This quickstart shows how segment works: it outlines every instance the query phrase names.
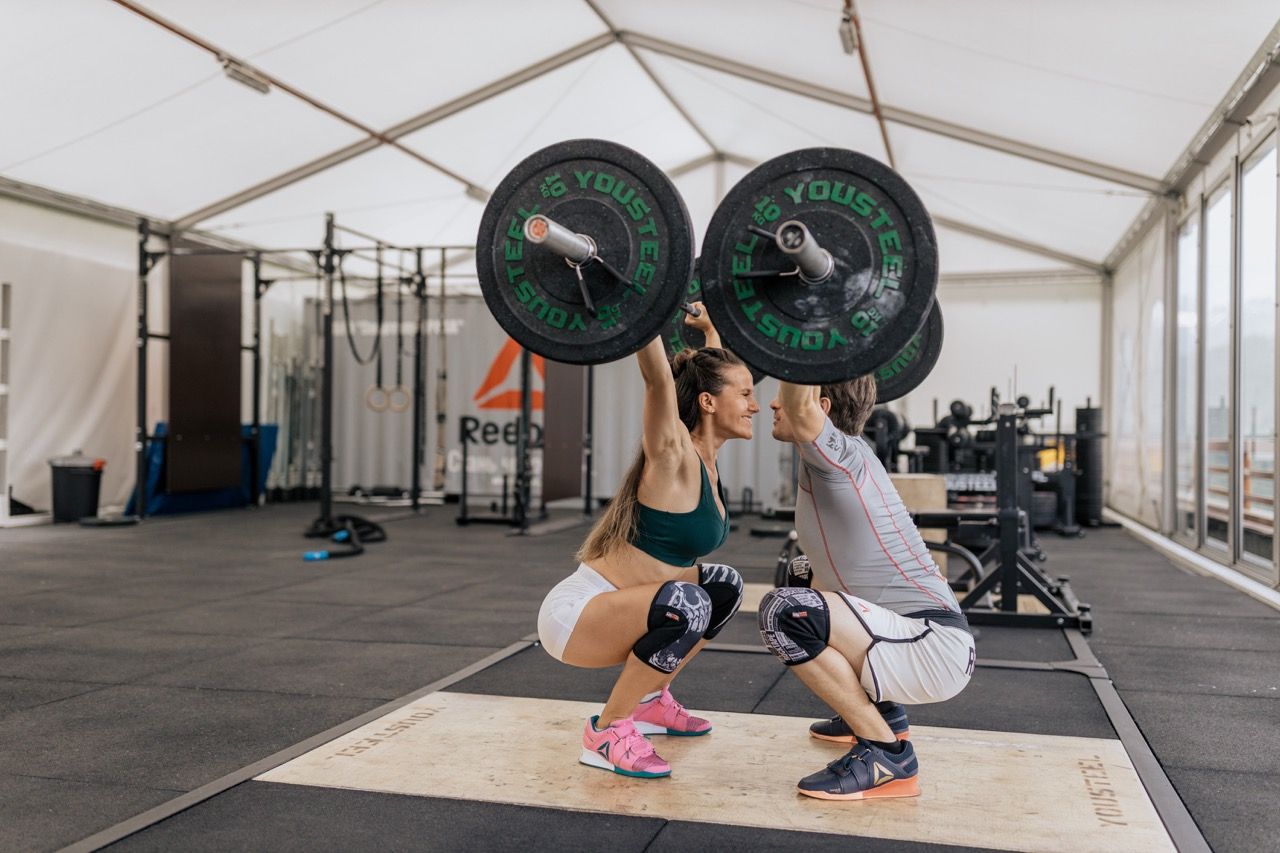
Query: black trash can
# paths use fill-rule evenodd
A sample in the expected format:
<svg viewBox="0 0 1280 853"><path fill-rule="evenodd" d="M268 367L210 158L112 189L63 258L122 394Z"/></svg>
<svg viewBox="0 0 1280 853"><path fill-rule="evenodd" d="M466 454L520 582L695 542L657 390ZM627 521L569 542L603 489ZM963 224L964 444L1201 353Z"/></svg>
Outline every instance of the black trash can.
<svg viewBox="0 0 1280 853"><path fill-rule="evenodd" d="M74 455L48 460L52 470L52 505L54 522L75 522L83 518L97 516L101 476L106 460L87 457L78 449Z"/></svg>

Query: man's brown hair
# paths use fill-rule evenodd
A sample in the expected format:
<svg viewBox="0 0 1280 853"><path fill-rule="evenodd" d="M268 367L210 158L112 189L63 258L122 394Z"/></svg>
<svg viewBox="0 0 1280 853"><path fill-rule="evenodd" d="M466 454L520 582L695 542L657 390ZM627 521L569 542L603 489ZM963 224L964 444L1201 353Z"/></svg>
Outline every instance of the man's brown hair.
<svg viewBox="0 0 1280 853"><path fill-rule="evenodd" d="M829 417L836 428L850 436L861 436L864 427L876 403L877 385L873 374L867 374L854 379L839 383L822 385L820 391L821 396L830 399Z"/></svg>

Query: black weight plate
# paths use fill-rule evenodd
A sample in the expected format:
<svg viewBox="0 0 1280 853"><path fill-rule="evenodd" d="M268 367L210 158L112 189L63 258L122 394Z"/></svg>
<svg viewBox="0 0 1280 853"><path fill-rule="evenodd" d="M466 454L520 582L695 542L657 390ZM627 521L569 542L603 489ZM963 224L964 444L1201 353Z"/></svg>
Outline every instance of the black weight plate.
<svg viewBox="0 0 1280 853"><path fill-rule="evenodd" d="M682 199L666 175L645 157L624 146L603 140L579 139L548 146L524 159L500 182L486 206L477 237L477 270L483 295L496 320L512 338L535 353L568 364L600 364L632 354L656 337L679 301L692 274L694 248L691 221ZM580 269L597 311L588 312L574 269L545 247L526 242L523 231L525 219L539 212L575 232L593 238L600 257L625 277L621 282L602 264L591 261Z"/></svg>
<svg viewBox="0 0 1280 853"><path fill-rule="evenodd" d="M705 346L705 335L699 330L685 323L686 312L678 306L662 331L664 347L670 360L677 354L686 349L695 349ZM684 300L690 304L701 299L701 290L699 264L699 259L695 259L694 274L686 289ZM758 383L765 377L762 372L754 368L748 367L752 375L754 385Z"/></svg>
<svg viewBox="0 0 1280 853"><path fill-rule="evenodd" d="M815 148L788 153L759 165L734 186L714 213L702 247L702 293L726 346L766 374L805 385L838 382L871 372L902 350L921 326L933 302L938 270L936 235L924 204L901 176L875 159L845 149ZM835 261L835 274L821 283L807 284L797 276L750 277L743 273L792 270L795 264L769 238L750 229L777 230L780 223L799 219Z"/></svg>
<svg viewBox="0 0 1280 853"><path fill-rule="evenodd" d="M664 347L669 358L686 349L699 348L705 345L705 337L701 331L685 324L684 319L687 315L678 304L662 330ZM701 298L700 272L699 267L700 259L695 259L693 274L686 288L682 301L692 303Z"/></svg>
<svg viewBox="0 0 1280 853"><path fill-rule="evenodd" d="M898 354L887 363L878 367L875 372L877 384L877 404L883 404L904 396L920 385L936 365L942 347L944 327L939 303L935 300L924 325Z"/></svg>

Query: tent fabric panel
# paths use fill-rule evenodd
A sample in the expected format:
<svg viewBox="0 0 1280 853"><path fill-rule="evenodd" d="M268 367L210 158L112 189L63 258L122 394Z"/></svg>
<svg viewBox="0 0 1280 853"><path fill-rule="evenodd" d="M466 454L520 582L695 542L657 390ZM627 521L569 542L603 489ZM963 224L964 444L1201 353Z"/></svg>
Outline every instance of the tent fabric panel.
<svg viewBox="0 0 1280 853"><path fill-rule="evenodd" d="M1029 278L944 284L936 295L944 316L945 330L942 351L936 366L918 387L893 405L915 427L932 425L947 412L950 400L961 399L973 405L978 418L989 414L990 389L995 386L1004 402L1025 392L1036 405L1046 402L1050 385L1063 403L1063 429L1073 431L1075 406L1100 399L1099 388L1102 374L1101 339L1104 287L1099 280L1080 277L1069 279L1056 276L1050 279ZM1053 431L1057 418L1045 418L1036 431Z"/></svg>
<svg viewBox="0 0 1280 853"><path fill-rule="evenodd" d="M704 141L655 86L625 48L616 45L582 58L400 139L403 145L472 177L490 190L522 159L547 145L575 138L602 138L634 148L665 170L710 153Z"/></svg>
<svg viewBox="0 0 1280 853"><path fill-rule="evenodd" d="M1026 3L1019 0L986 0L980 7L937 0L865 0L860 4L871 63L881 99L885 104L1140 173L1161 177L1218 103L1277 18L1274 0L1240 0L1222 15L1199 3L1171 3L1149 0L1120 3L1095 0L1055 3Z"/></svg>
<svg viewBox="0 0 1280 853"><path fill-rule="evenodd" d="M674 178L674 182L685 202L692 222L695 246L695 257L700 252L704 234L719 201L716 195L716 163L710 163L697 169Z"/></svg>
<svg viewBox="0 0 1280 853"><path fill-rule="evenodd" d="M1146 193L978 146L910 128L894 126L889 133L900 170L933 213L1074 255L1101 262L1148 200Z"/></svg>
<svg viewBox="0 0 1280 853"><path fill-rule="evenodd" d="M114 204L173 219L242 187L273 176L296 165L361 138L357 131L279 91L264 96L218 74L178 97L83 140L12 169L6 174L18 180L93 198L110 199Z"/></svg>
<svg viewBox="0 0 1280 853"><path fill-rule="evenodd" d="M864 99L869 96L857 57L843 54L837 29L841 5L839 0L794 0L785 3L774 0L700 0L695 4L682 0L649 0L643 4L619 0L597 0L599 6L617 29L639 33L786 76L811 81Z"/></svg>
<svg viewBox="0 0 1280 853"><path fill-rule="evenodd" d="M1074 269L1053 258L1029 252L943 227L935 227L939 250L939 267L941 276L987 273L1066 271Z"/></svg>
<svg viewBox="0 0 1280 853"><path fill-rule="evenodd" d="M253 0L221 0L213 4L205 0L147 0L142 5L162 17L221 47L240 59L250 61L292 42L313 38L347 20L381 4L381 0L280 0L268 3L258 3Z"/></svg>
<svg viewBox="0 0 1280 853"><path fill-rule="evenodd" d="M541 0L537 3L494 0L466 3L424 3L413 0L385 0L381 2L326 2L317 10L312 2L262 3L251 0L211 3L194 0L155 0L148 5L163 15L170 11L175 20L311 96L381 131L605 31L603 25L582 0Z"/></svg>
<svg viewBox="0 0 1280 853"><path fill-rule="evenodd" d="M458 243L473 244L480 205L468 199L458 184L394 148L381 147L200 224L200 229L264 247L321 246L324 234L324 212L334 212L340 223L375 235L382 239L413 244Z"/></svg>
<svg viewBox="0 0 1280 853"><path fill-rule="evenodd" d="M1165 283L1165 231L1154 227L1115 271L1109 294L1112 312L1111 331L1110 399L1103 415L1107 418L1109 487L1108 496L1110 505L1154 528L1163 520L1164 425Z"/></svg>
<svg viewBox="0 0 1280 853"><path fill-rule="evenodd" d="M7 83L0 89L0 110L6 130L0 137L0 173L11 174L14 169L107 128L133 115L144 120L148 111L221 74L219 67L203 52L116 6L99 0L67 0L57 3L5 3L0 31L0 74ZM74 184L78 174L66 177Z"/></svg>
<svg viewBox="0 0 1280 853"><path fill-rule="evenodd" d="M679 60L638 49L659 76L722 150L760 161L800 148L820 146L831 146L856 149L884 161L885 155L878 127L873 117Z"/></svg>

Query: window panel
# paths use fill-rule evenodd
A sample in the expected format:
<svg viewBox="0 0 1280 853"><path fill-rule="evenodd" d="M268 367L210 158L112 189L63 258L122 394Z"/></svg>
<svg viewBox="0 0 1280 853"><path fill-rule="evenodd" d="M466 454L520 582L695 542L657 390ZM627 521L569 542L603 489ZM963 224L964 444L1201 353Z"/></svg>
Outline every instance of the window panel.
<svg viewBox="0 0 1280 853"><path fill-rule="evenodd" d="M1205 223L1204 338L1204 449L1202 486L1204 495L1206 540L1224 545L1228 542L1231 500L1230 408L1232 404L1231 383L1231 322L1232 192L1228 186L1212 198L1208 206Z"/></svg>
<svg viewBox="0 0 1280 853"><path fill-rule="evenodd" d="M1241 474L1241 554L1251 554L1271 563L1273 559L1275 504L1275 345L1277 158L1274 145L1246 167L1241 178L1239 378L1239 421L1240 437L1238 458Z"/></svg>
<svg viewBox="0 0 1280 853"><path fill-rule="evenodd" d="M1195 541L1198 534L1197 511L1197 491L1198 481L1196 459L1198 372L1197 367L1197 352L1199 337L1199 218L1194 216L1182 226L1178 235L1175 358L1176 407L1175 412L1175 514L1174 531Z"/></svg>

